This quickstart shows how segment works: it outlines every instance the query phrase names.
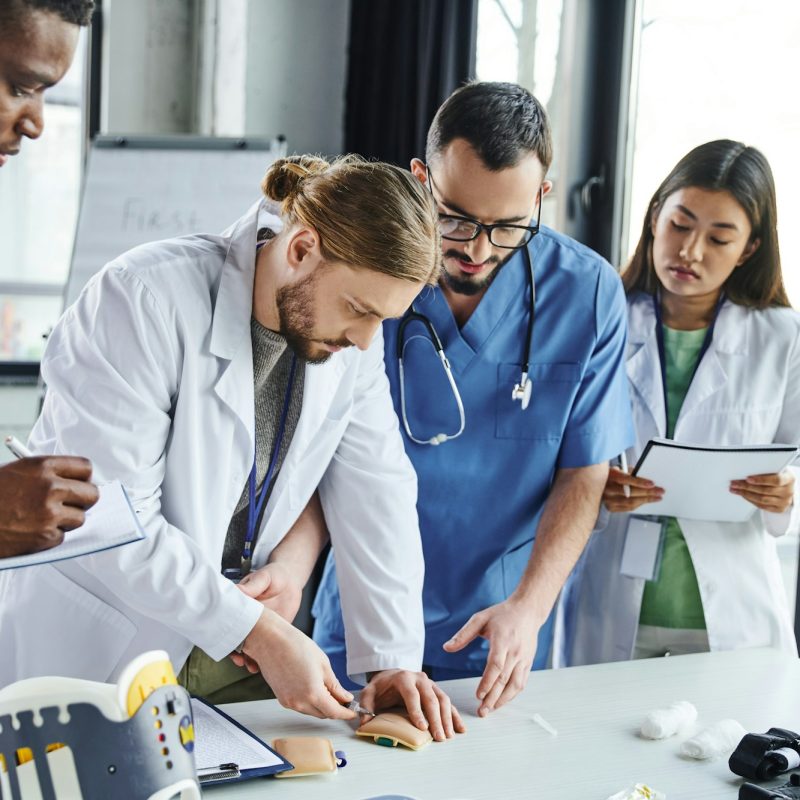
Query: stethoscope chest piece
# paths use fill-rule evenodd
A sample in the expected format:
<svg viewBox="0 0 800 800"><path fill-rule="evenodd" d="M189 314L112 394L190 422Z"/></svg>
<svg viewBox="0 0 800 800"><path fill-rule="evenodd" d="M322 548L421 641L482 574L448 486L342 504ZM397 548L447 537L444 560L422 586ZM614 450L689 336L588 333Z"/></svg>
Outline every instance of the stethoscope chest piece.
<svg viewBox="0 0 800 800"><path fill-rule="evenodd" d="M527 373L523 373L520 382L515 385L512 391L512 401L519 401L521 405L521 410L526 410L529 405L532 393L532 381L528 379Z"/></svg>
<svg viewBox="0 0 800 800"><path fill-rule="evenodd" d="M400 415L403 426L409 439L416 444L436 446L459 437L465 429L465 416L464 405L453 375L440 338L431 321L425 314L418 312L413 304L403 316L397 330L396 349L399 377ZM426 438L418 438L413 434L407 414L406 403L404 359L406 342L405 329L413 320L424 326L444 371L456 404L459 420L458 428L449 433L438 433ZM532 380L528 377L533 346L533 337L536 303L535 277L529 249L526 245L523 249L528 269L530 296L530 306L524 355L525 359L520 366L521 372L519 382L515 384L511 394L512 403L519 401L521 410L526 410L530 403L532 392Z"/></svg>

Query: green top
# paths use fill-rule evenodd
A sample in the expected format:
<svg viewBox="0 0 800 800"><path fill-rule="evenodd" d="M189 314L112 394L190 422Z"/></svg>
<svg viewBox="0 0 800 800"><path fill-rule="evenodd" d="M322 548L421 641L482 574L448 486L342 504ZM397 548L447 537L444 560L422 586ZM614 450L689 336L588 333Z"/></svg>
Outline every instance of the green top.
<svg viewBox="0 0 800 800"><path fill-rule="evenodd" d="M656 581L646 581L640 615L640 624L671 628L702 629L706 627L697 578L687 544L676 519L668 517L659 573ZM689 387L706 334L707 329L688 331L674 330L663 326L668 406L667 433L672 438L681 407Z"/></svg>

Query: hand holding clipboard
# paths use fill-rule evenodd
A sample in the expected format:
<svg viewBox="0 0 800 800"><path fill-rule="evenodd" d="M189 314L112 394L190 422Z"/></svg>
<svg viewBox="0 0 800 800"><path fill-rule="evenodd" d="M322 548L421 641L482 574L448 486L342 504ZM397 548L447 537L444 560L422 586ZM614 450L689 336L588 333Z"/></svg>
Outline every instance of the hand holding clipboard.
<svg viewBox="0 0 800 800"><path fill-rule="evenodd" d="M602 495L602 500L607 509L613 513L635 512L642 504L656 502L662 499L664 492L663 488L657 486L650 480L632 475L628 469L626 463L621 463L619 467L612 466L609 471L607 482Z"/></svg>
<svg viewBox="0 0 800 800"><path fill-rule="evenodd" d="M765 476L779 473L793 461L798 451L797 446L778 444L711 447L655 438L649 441L633 471L633 477L650 482L653 487L663 487L664 493L662 499L645 503L637 508L637 513L644 515L669 516L700 520L738 522L747 520L756 510L756 505L749 499L756 494L749 490L731 492L732 486L755 485L743 482L743 476Z"/></svg>

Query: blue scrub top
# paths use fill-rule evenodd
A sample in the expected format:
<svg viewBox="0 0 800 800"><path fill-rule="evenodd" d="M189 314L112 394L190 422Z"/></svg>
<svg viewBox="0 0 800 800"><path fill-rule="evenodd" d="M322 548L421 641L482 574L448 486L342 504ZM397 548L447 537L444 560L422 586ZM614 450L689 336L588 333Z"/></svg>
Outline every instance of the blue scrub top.
<svg viewBox="0 0 800 800"><path fill-rule="evenodd" d="M511 397L525 356L530 297L526 260L520 251L504 265L464 327L459 329L440 289L425 288L413 306L430 319L443 344L464 404L466 426L462 436L437 446L412 443L401 424L406 449L419 477L418 509L426 569L424 595L426 633L425 664L480 673L484 668L489 644L481 638L457 654L447 654L441 647L474 613L507 598L517 586L527 565L540 516L556 470L593 465L617 456L634 441L625 368L626 306L620 279L611 266L597 254L569 238L544 227L529 245L536 282L536 314L530 372L533 383L531 401L526 411ZM459 419L454 397L424 325L415 321L405 327L403 349L407 417L414 437L421 439L458 430ZM315 639L338 661L343 643L333 560L329 560L315 605ZM384 324L386 366L396 411L400 415L399 372L397 356L398 320ZM550 634L549 628L542 633L535 666L545 666Z"/></svg>

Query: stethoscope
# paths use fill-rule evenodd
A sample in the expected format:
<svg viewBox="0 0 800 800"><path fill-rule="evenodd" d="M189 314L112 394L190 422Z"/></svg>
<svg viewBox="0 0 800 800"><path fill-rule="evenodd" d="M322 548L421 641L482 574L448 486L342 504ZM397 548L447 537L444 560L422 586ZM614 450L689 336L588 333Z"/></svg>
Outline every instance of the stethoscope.
<svg viewBox="0 0 800 800"><path fill-rule="evenodd" d="M462 434L465 428L465 413L462 399L440 339L431 320L425 315L419 312L413 305L401 320L398 327L396 348L399 370L401 418L407 435L414 443L424 445L437 445L456 438ZM457 406L459 417L459 428L453 433L438 433L427 439L419 439L412 433L406 411L405 378L403 355L405 344L405 330L408 324L415 321L422 323L429 334L431 342L443 367ZM515 385L511 393L512 402L520 401L521 411L528 408L532 393L532 382L529 376L530 359L532 354L536 296L534 271L528 243L523 248L526 261L530 296L530 312L527 327L526 347L522 364L520 380Z"/></svg>

